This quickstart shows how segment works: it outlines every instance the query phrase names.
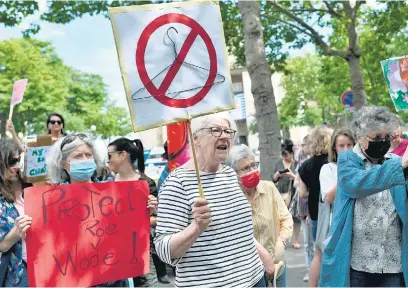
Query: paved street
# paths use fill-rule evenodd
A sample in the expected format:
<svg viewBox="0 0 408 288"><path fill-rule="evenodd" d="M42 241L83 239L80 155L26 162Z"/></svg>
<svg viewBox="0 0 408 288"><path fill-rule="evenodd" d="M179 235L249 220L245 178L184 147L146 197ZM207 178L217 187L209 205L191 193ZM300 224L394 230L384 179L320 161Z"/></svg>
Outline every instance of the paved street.
<svg viewBox="0 0 408 288"><path fill-rule="evenodd" d="M286 250L287 270L287 283L288 287L308 287L308 283L303 281L303 277L305 276L306 270L304 254L303 246L301 249L294 249L290 247ZM172 284L160 284L161 287L173 287L174 278L172 274L171 270L169 270L169 276L171 275ZM302 237L301 238L302 241Z"/></svg>

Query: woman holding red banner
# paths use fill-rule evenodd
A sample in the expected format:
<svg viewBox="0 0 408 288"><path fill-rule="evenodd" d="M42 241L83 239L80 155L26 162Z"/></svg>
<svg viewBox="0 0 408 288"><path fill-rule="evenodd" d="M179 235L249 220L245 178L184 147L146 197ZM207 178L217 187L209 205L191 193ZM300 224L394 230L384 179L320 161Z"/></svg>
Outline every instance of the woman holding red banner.
<svg viewBox="0 0 408 288"><path fill-rule="evenodd" d="M2 139L0 141L0 238L0 251L2 251L0 269L0 285L7 287L28 287L27 268L27 256L25 242L26 231L30 227L32 219L28 216L24 214L24 206L23 191L28 185L24 184L20 170L20 156L23 151L15 141Z"/></svg>
<svg viewBox="0 0 408 288"><path fill-rule="evenodd" d="M250 205L241 191L235 171L231 168L222 164L227 158L236 133L235 124L227 115L214 114L194 119L192 123L192 131L193 135L192 144L195 148L200 175L205 198L199 198L199 192L194 162L191 160L182 166L174 170L164 182L160 191L158 211L158 219L155 242L157 252L162 261L177 267L175 286L180 287L196 287L200 286L211 287L233 286L242 287L265 287L264 270L260 257L266 260L264 264L268 274L274 274L274 264L268 253L254 238Z"/></svg>
<svg viewBox="0 0 408 288"><path fill-rule="evenodd" d="M133 141L126 138L119 138L108 145L108 157L110 170L115 173L115 181L132 181L145 180L148 182L150 191L147 208L149 208L151 213L150 221L152 226L156 225L157 194L157 190L155 182L144 174L145 167L144 160L144 150L142 142L138 139L133 140ZM134 287L158 287L158 282L155 266L153 262L152 253L154 248L153 241L153 237L151 237L150 254L150 272L145 275L133 278Z"/></svg>
<svg viewBox="0 0 408 288"><path fill-rule="evenodd" d="M52 148L47 156L47 171L49 180L54 184L69 184L88 183L99 182L97 179L101 174L105 166L102 158L102 154L96 147L94 142L84 134L71 134L61 139L52 146ZM101 287L124 287L124 280L120 280L119 281L104 283L97 286Z"/></svg>

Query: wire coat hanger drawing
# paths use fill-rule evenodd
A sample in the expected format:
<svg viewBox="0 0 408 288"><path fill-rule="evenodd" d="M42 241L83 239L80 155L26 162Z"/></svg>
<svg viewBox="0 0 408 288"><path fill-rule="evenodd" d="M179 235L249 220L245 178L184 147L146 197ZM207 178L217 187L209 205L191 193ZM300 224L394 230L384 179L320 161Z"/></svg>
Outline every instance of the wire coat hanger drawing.
<svg viewBox="0 0 408 288"><path fill-rule="evenodd" d="M163 45L169 46L165 43L166 37L171 41L171 45L173 49L175 58L173 62L162 70L156 75L147 83L141 88L132 94L132 100L136 100L147 99L153 96L141 97L139 98L135 96L140 92L146 90L146 85L150 84L160 75L164 72L169 69L177 62L182 65L186 65L190 67L198 69L212 73L222 78L220 80L216 81L210 85L204 85L178 91L166 93L164 90L163 94L154 95L157 97L168 95L175 95L175 99L178 94L182 93L196 90L215 85L220 84L225 82L225 77L221 74L212 72L208 69L185 61L180 61L177 51L176 47L176 43L172 40L169 34L169 30L174 30L178 34L177 28L173 27L169 27L166 32L165 36L163 38Z"/></svg>

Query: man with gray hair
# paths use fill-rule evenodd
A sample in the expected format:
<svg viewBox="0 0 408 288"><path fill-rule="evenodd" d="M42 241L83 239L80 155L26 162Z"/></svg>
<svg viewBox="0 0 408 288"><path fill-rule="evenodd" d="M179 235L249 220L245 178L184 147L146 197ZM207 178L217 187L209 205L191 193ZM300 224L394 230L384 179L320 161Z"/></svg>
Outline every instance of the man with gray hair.
<svg viewBox="0 0 408 288"><path fill-rule="evenodd" d="M408 165L408 156L407 152L401 158L389 153L392 138L398 126L398 118L385 107L368 106L356 111L353 116L352 127L357 136L358 142L352 150L340 152L338 160L338 182L332 220L331 237L324 252L319 287L402 287L408 284L407 250L408 246L408 230L406 176L406 169Z"/></svg>
<svg viewBox="0 0 408 288"><path fill-rule="evenodd" d="M233 146L225 163L227 165L234 169L238 175L241 188L244 194L250 203L252 208L252 220L255 238L269 253L271 259L275 265L275 275L266 275L269 281L273 281L276 287L286 287L286 268L284 262L284 252L287 239L291 237L293 230L293 223L292 216L289 212L285 203L274 183L260 180L260 175L257 169L258 165L255 161L255 156L246 145L242 145Z"/></svg>

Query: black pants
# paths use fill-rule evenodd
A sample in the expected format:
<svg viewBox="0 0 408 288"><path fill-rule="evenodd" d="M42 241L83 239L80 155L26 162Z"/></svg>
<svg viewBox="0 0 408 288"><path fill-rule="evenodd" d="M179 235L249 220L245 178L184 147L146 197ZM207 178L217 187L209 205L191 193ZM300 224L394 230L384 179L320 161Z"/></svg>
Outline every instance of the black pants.
<svg viewBox="0 0 408 288"><path fill-rule="evenodd" d="M365 272L357 271L351 268L350 271L350 286L353 287L405 287L403 273L381 273L383 274L375 273L369 273Z"/></svg>
<svg viewBox="0 0 408 288"><path fill-rule="evenodd" d="M155 268L156 268L157 276L160 278L166 275L167 275L167 269L166 264L162 261L160 259L156 253L152 253L152 256Z"/></svg>

